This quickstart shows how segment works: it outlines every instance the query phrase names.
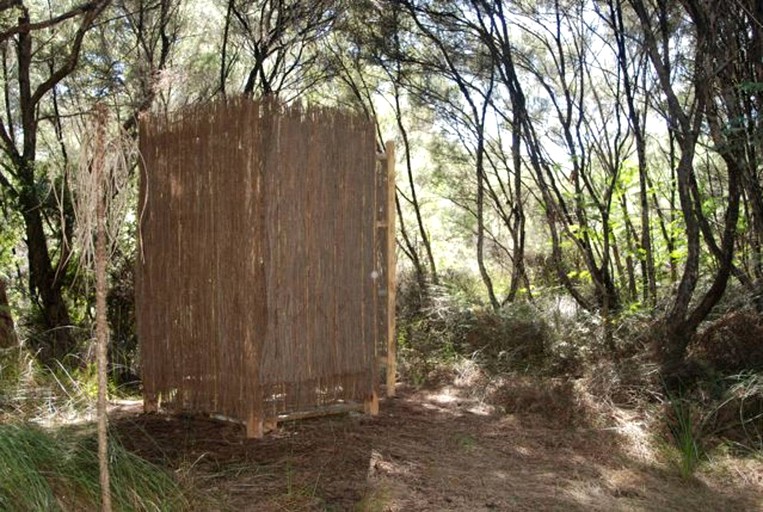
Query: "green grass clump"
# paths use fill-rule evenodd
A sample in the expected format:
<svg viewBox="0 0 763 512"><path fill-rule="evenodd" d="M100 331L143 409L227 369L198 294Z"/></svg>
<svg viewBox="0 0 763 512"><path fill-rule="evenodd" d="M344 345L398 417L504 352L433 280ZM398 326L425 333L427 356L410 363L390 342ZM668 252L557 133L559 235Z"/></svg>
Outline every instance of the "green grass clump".
<svg viewBox="0 0 763 512"><path fill-rule="evenodd" d="M30 424L0 425L0 510L51 511L98 510L100 501L98 464L95 435L55 434ZM190 510L190 504L179 485L170 474L124 449L119 443L111 439L109 450L113 506L116 511L163 511Z"/></svg>
<svg viewBox="0 0 763 512"><path fill-rule="evenodd" d="M690 478L705 457L702 441L702 426L697 420L689 402L681 398L672 398L669 403L669 409L672 414L669 423L673 444L678 454L678 467L683 478Z"/></svg>

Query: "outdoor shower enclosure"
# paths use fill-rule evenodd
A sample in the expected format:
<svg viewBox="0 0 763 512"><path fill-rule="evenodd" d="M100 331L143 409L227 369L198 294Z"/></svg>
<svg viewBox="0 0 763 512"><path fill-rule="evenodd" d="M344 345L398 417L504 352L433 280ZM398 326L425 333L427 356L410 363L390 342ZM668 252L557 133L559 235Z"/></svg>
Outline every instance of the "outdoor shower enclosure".
<svg viewBox="0 0 763 512"><path fill-rule="evenodd" d="M388 395L394 393L395 366L394 329L395 274L394 233L394 147L389 142L384 152L377 152L373 120L334 110L292 107L240 98L186 109L168 116L145 116L140 123L141 174L136 285L136 312L146 410L156 410L159 404L181 410L217 414L246 423L248 436L257 437L279 420L359 406L374 415L378 410L378 369L386 366Z"/></svg>

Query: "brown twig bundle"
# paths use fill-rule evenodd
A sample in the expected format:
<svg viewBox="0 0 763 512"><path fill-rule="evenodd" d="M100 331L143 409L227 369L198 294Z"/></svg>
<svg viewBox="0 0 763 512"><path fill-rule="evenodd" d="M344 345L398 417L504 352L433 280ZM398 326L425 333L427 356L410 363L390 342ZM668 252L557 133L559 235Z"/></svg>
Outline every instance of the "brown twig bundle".
<svg viewBox="0 0 763 512"><path fill-rule="evenodd" d="M77 169L70 180L75 219L74 237L80 248L82 261L87 267L92 268L95 247L96 217L99 194L103 194L107 207L106 227L109 244L109 254L113 252L120 231L130 206L130 171L138 160L139 154L136 141L120 128L110 129L105 108L97 105L95 117L83 130ZM95 165L98 158L102 159L103 173L95 173ZM99 129L103 130L104 137L102 147L98 147L97 134ZM102 123L102 127L98 128L98 123Z"/></svg>

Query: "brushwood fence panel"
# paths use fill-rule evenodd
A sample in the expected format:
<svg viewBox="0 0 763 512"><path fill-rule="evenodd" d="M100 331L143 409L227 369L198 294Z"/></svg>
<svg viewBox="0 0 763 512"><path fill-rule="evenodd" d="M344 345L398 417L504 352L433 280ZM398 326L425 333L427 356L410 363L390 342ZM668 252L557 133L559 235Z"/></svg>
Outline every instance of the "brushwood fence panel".
<svg viewBox="0 0 763 512"><path fill-rule="evenodd" d="M184 409L222 414L245 422L256 432L264 419L346 401L366 401L376 394L376 354L388 336L384 281L387 261L379 234L379 215L387 215L386 168L377 158L373 122L333 110L287 107L241 99L187 109L167 117L148 116L140 122L141 171L139 249L136 290L143 385L147 403L163 402Z"/></svg>

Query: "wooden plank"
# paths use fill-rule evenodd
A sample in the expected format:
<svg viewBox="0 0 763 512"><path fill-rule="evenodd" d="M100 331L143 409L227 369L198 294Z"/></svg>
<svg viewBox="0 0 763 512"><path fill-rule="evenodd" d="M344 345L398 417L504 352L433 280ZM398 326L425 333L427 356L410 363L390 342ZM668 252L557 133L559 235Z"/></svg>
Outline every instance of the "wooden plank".
<svg viewBox="0 0 763 512"><path fill-rule="evenodd" d="M371 399L362 404L351 402L334 404L317 408L301 410L264 419L252 416L248 422L241 422L233 418L217 414L211 415L212 418L233 423L244 423L246 428L246 438L262 438L267 433L277 429L278 423L315 418L352 412L364 411L369 414L378 415L379 409L377 396L375 392Z"/></svg>
<svg viewBox="0 0 763 512"><path fill-rule="evenodd" d="M396 357L396 338L395 334L396 326L396 237L395 178L395 143L389 140L386 144L387 183L387 294L387 322L388 326L387 339L386 393L389 398L395 396L397 366Z"/></svg>
<svg viewBox="0 0 763 512"><path fill-rule="evenodd" d="M276 421L280 422L313 418L359 411L364 409L364 404L350 402L345 403L338 403L321 407L320 408L303 410L285 414L279 414Z"/></svg>

